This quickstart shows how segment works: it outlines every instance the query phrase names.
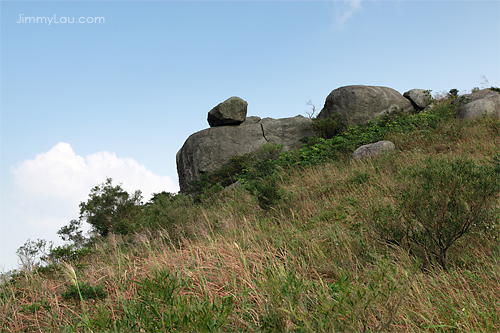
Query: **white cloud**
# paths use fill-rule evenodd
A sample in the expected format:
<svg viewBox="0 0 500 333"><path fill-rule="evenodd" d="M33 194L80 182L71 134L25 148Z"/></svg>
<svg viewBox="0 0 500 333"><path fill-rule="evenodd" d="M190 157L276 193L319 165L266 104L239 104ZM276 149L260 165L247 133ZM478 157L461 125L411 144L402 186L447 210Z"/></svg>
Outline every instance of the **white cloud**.
<svg viewBox="0 0 500 333"><path fill-rule="evenodd" d="M355 12L361 9L361 0L343 0L344 4L346 4L346 5L339 15L338 11L336 15L336 20L339 28L342 28L344 25L351 17Z"/></svg>
<svg viewBox="0 0 500 333"><path fill-rule="evenodd" d="M114 184L122 183L123 189L130 193L140 189L145 201L149 200L152 194L163 191L178 192L178 185L174 183L170 177L157 175L130 158L118 158L116 154L105 151L96 153L83 157L76 154L68 143L61 142L48 151L37 155L34 159L24 161L10 169L14 176L14 186L19 200L16 211L31 225L41 229L50 228L59 228L78 216L78 206L80 202L87 200L91 189L111 177Z"/></svg>

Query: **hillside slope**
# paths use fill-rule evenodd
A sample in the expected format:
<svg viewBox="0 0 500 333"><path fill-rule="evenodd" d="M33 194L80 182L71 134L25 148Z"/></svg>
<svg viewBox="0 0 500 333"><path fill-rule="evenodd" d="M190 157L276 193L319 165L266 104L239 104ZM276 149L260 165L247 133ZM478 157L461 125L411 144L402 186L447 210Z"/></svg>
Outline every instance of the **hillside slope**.
<svg viewBox="0 0 500 333"><path fill-rule="evenodd" d="M394 116L365 126L353 127L342 134L309 139L302 150L280 155L278 147L265 147L258 156L237 157L230 165L195 185L196 196L161 193L144 206L109 183L95 189L92 202L83 203L81 221L91 222L97 232L90 241L78 237L77 225L64 231L73 245L51 251L44 265L16 274L0 288L0 332L52 331L83 332L247 331L354 332L368 331L429 332L500 332L500 248L498 240L500 224L500 204L498 187L500 183L500 122L498 118L483 117L466 121L454 118L454 105L450 96L436 102L437 107L424 114ZM357 146L383 139L392 141L398 150L373 159L355 162L347 158ZM222 188L237 180L243 185L229 191ZM104 201L106 195L121 200Z"/></svg>

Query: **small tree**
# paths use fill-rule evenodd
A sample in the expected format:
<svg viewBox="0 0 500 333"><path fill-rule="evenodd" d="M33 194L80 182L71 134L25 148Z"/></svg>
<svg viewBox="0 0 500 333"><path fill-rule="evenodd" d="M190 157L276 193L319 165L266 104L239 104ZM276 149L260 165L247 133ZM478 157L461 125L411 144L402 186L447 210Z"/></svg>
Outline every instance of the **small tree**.
<svg viewBox="0 0 500 333"><path fill-rule="evenodd" d="M61 236L62 241L71 242L75 248L80 249L88 243L90 240L83 235L82 224L81 220L71 220L69 225L63 227L56 233Z"/></svg>
<svg viewBox="0 0 500 333"><path fill-rule="evenodd" d="M48 254L53 246L53 242L48 242L43 239L37 239L37 241L33 241L28 239L23 246L22 246L15 252L18 256L21 267L23 269L31 271L40 266L42 261L47 263L48 259Z"/></svg>
<svg viewBox="0 0 500 333"><path fill-rule="evenodd" d="M140 190L131 195L122 189L121 185L113 186L111 178L107 178L105 182L93 188L89 196L89 201L80 203L80 220L89 223L98 234L102 236L106 236L111 232L121 233L124 234L129 232L131 227L130 224L138 208L142 203L142 196Z"/></svg>
<svg viewBox="0 0 500 333"><path fill-rule="evenodd" d="M459 91L456 89L451 89L448 94L448 98L451 100L456 100L454 99L458 98L458 95Z"/></svg>
<svg viewBox="0 0 500 333"><path fill-rule="evenodd" d="M446 271L447 267L447 252L459 239L475 230L494 222L491 212L499 195L500 179L493 165L477 165L473 161L461 158L453 160L431 158L426 161L425 167L412 169L406 175L409 180L407 189L399 198L399 207L403 220L404 233L409 242L420 247L425 253L434 258Z"/></svg>

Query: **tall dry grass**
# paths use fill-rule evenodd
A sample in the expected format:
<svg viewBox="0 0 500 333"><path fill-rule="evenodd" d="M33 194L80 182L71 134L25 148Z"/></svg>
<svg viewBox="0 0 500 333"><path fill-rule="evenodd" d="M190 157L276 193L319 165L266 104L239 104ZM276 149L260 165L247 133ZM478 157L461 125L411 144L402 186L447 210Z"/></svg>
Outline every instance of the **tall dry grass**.
<svg viewBox="0 0 500 333"><path fill-rule="evenodd" d="M181 304L193 319L184 326L170 326L160 318L157 324L164 330L225 331L325 331L365 332L386 331L411 332L500 332L500 246L478 242L462 242L455 250L451 269L445 272L438 267L422 267L418 259L402 248L382 242L370 227L370 207L375 203L393 203L395 194L401 189L400 171L411 166L421 165L426 158L434 156L466 156L483 163L499 151L499 120L484 118L472 122L450 121L440 128L421 133L395 134L390 138L398 148L396 152L363 162L341 161L289 172L278 183L284 194L280 202L267 211L259 208L254 197L242 189L224 192L216 199L193 208L191 221L181 226L176 234L191 237L172 237L172 231L160 230L139 233L127 239L112 235L96 246L94 253L80 263L72 263L77 279L95 286L104 286L108 296L105 300L66 300L60 296L72 282L60 269L50 274L31 272L17 276L13 282L2 287L0 302L0 330L7 332L29 332L66 331L70 332L143 331L148 319L130 316L129 311L138 304L143 283L160 271L175 273L184 281L176 297L201 306L179 303L168 311L180 311ZM203 307L229 313L222 326L196 326L205 319Z"/></svg>

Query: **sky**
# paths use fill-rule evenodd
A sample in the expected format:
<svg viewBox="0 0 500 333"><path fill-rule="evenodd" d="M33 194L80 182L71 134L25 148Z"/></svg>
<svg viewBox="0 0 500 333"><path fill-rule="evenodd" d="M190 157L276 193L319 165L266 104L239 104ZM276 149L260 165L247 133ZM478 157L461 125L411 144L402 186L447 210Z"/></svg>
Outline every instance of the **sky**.
<svg viewBox="0 0 500 333"><path fill-rule="evenodd" d="M146 203L153 193L179 191L175 156L189 135L208 127L207 112L231 96L239 96L248 102L248 116L280 118L304 115L311 110L309 100L320 110L328 94L338 87L358 84L390 87L402 93L414 88L429 89L435 93L456 89L465 94L475 87L500 86L500 1L371 1L367 0L329 1L4 1L0 6L0 272L17 268L16 250L28 240L44 239L62 245L56 233L60 228L79 216L79 203L87 201L91 189L109 177L129 192L141 189Z"/></svg>

